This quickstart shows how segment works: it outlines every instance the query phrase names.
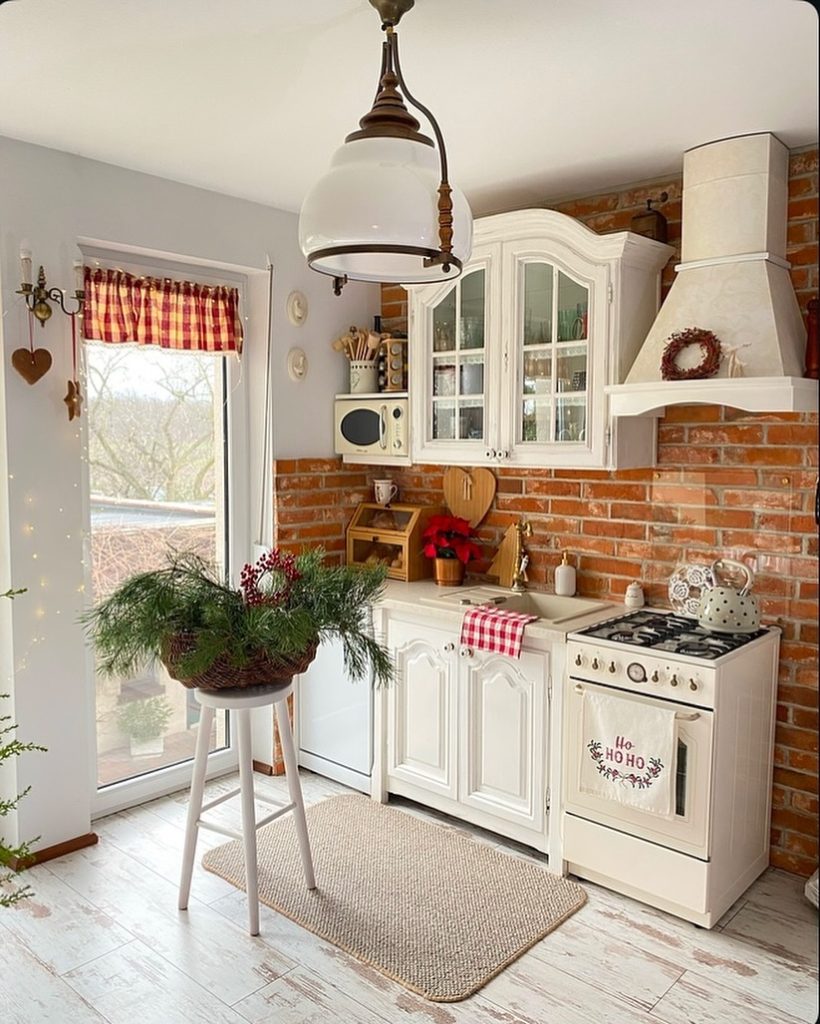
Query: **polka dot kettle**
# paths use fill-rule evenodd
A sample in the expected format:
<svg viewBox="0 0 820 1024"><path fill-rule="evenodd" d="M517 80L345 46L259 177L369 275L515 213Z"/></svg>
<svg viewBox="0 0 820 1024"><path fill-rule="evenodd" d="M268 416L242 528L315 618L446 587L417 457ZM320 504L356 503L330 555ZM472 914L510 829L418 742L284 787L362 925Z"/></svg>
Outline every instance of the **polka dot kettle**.
<svg viewBox="0 0 820 1024"><path fill-rule="evenodd" d="M716 632L739 633L755 632L760 626L760 613L756 602L749 592L752 586L753 578L752 572L742 563L724 559L715 561L712 566L712 572L717 584L703 589L700 599L698 620L700 626ZM740 573L744 579L740 590L723 582L727 569L731 574Z"/></svg>

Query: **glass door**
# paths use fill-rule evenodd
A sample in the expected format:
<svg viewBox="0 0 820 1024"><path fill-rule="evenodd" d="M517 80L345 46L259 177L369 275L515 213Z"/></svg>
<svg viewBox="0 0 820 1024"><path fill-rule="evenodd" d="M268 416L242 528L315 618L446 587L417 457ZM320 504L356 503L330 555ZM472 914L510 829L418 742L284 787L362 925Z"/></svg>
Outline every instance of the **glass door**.
<svg viewBox="0 0 820 1024"><path fill-rule="evenodd" d="M486 273L482 268L465 274L432 310L432 393L430 397L430 439L434 441L471 441L484 442L487 436L485 382L486 350L485 343L485 303Z"/></svg>
<svg viewBox="0 0 820 1024"><path fill-rule="evenodd" d="M587 375L588 363L589 289L550 263L533 261L523 263L523 272L520 335L523 350L519 388L520 423L517 441L524 444L585 444L587 437Z"/></svg>
<svg viewBox="0 0 820 1024"><path fill-rule="evenodd" d="M169 551L194 551L224 572L227 567L228 427L225 360L221 356L164 350L158 347L85 343L92 601L98 602L134 573L162 567ZM154 665L133 678L96 677L97 786L99 791L193 759L199 709L192 692L170 678L162 665ZM230 745L226 712L218 712L210 741L211 751L225 749Z"/></svg>

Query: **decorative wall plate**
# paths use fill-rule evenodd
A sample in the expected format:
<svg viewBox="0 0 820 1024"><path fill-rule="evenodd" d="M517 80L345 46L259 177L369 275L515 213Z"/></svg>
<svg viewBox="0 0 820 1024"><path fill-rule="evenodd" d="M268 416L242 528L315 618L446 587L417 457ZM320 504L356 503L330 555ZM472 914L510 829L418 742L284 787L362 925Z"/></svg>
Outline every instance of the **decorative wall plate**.
<svg viewBox="0 0 820 1024"><path fill-rule="evenodd" d="M716 582L711 565L696 563L679 565L669 579L668 592L670 605L675 612L684 616L697 617L699 613L700 599L702 590L715 586Z"/></svg>
<svg viewBox="0 0 820 1024"><path fill-rule="evenodd" d="M299 291L294 291L289 294L286 303L286 308L289 321L296 326L301 326L305 322L308 312L308 303L304 294Z"/></svg>

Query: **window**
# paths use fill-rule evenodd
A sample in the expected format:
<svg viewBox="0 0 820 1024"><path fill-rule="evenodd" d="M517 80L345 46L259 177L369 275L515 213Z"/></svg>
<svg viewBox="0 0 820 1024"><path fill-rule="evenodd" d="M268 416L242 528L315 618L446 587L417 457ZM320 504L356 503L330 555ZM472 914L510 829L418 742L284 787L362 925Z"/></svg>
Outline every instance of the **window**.
<svg viewBox="0 0 820 1024"><path fill-rule="evenodd" d="M231 553L237 543L232 521L231 446L241 400L241 378L237 356L219 352L241 348L241 325L236 345L221 345L218 330L207 332L183 350L179 333L159 336L156 327L169 319L157 317L146 339L144 309L138 337L144 343L127 343L134 332L128 327L113 337L99 329L103 319L86 318L89 333L105 340L86 339L84 349L88 500L90 535L87 581L94 603L135 573L164 566L169 550L194 551L229 575ZM123 786L148 798L169 787L169 778L193 758L200 709L193 692L170 678L162 665L147 667L136 679L95 677L98 805L105 809L135 801L120 795ZM112 287L96 293L88 308L110 316L119 289L125 302L154 301L154 285L177 301L191 291L179 278L202 282L195 295L240 291L220 287L224 282L195 268L173 268L151 265L119 264L109 270L86 269L86 295L91 277ZM228 715L218 712L209 747L227 766L232 759ZM170 319L188 330L189 317L172 314ZM221 325L240 320L235 306Z"/></svg>

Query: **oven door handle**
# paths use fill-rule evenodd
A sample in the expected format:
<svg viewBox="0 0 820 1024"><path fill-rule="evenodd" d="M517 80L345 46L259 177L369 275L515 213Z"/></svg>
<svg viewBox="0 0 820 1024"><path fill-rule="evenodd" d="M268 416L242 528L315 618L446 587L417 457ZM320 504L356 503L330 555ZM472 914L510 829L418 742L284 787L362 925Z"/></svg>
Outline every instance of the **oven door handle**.
<svg viewBox="0 0 820 1024"><path fill-rule="evenodd" d="M695 712L688 714L680 712L675 713L675 719L679 721L694 721L700 718L700 712ZM576 683L574 688L576 693L583 694L584 692L584 687L580 684Z"/></svg>

